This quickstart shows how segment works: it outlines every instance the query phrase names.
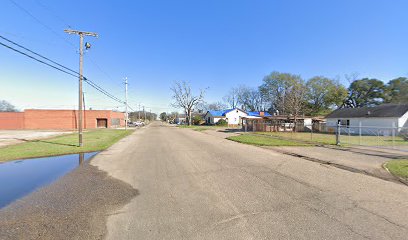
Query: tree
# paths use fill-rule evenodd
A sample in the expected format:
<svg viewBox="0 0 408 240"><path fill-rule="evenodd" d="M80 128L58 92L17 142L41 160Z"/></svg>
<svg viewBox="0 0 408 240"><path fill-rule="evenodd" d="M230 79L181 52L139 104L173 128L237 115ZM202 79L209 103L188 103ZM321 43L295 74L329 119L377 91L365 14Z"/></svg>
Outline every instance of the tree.
<svg viewBox="0 0 408 240"><path fill-rule="evenodd" d="M15 112L19 111L15 108L15 106L8 102L4 100L1 100L0 103L0 112Z"/></svg>
<svg viewBox="0 0 408 240"><path fill-rule="evenodd" d="M272 111L279 112L279 114L296 114L300 110L304 103L304 99L301 101L299 101L299 97L304 98L305 93L304 82L300 76L287 73L281 73L275 71L263 78L263 84L259 88L262 98L269 103L270 109ZM290 107L288 104L290 100Z"/></svg>
<svg viewBox="0 0 408 240"><path fill-rule="evenodd" d="M408 103L408 78L404 77L400 77L389 81L389 82L386 87L387 89L387 94L386 101L389 103Z"/></svg>
<svg viewBox="0 0 408 240"><path fill-rule="evenodd" d="M251 88L244 86L242 86L238 88L238 97L237 99L239 104L243 106L246 110L253 111L262 110L263 106L263 99L261 93L256 89Z"/></svg>
<svg viewBox="0 0 408 240"><path fill-rule="evenodd" d="M170 88L173 94L173 98L174 102L172 104L173 107L179 108L183 108L184 111L186 115L186 121L188 125L191 125L191 114L193 110L193 108L197 106L197 104L202 103L204 98L204 91L200 89L200 93L198 95L194 95L192 92L191 87L186 81L176 81L171 88Z"/></svg>
<svg viewBox="0 0 408 240"><path fill-rule="evenodd" d="M228 107L227 105L221 102L206 103L204 102L199 104L198 103L197 107L199 110L199 112L203 112L204 113L210 110L220 110L227 109Z"/></svg>
<svg viewBox="0 0 408 240"><path fill-rule="evenodd" d="M333 106L340 107L342 103L343 103L347 96L347 89L337 81L324 77L320 76L316 76L308 80L306 84L307 91L306 95L306 99L307 113L311 115L326 114Z"/></svg>
<svg viewBox="0 0 408 240"><path fill-rule="evenodd" d="M234 108L238 107L238 89L234 87L234 88L231 89L227 95L223 97L224 102L225 102L230 106L228 107Z"/></svg>
<svg viewBox="0 0 408 240"><path fill-rule="evenodd" d="M360 107L373 106L378 105L384 102L384 98L386 97L385 92L386 94L386 88L383 82L379 80L375 79L364 78L362 79L353 81L348 89L348 96L347 100L343 104L344 107L350 107L355 108Z"/></svg>
<svg viewBox="0 0 408 240"><path fill-rule="evenodd" d="M163 113L160 113L159 117L161 120L162 121L167 121L168 117L167 118L167 113L165 112L161 112Z"/></svg>

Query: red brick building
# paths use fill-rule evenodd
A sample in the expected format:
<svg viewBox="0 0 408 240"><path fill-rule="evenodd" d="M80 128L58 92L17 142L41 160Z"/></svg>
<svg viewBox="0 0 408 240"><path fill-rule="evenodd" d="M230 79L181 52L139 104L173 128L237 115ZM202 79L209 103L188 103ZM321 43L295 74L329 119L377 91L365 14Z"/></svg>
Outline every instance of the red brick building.
<svg viewBox="0 0 408 240"><path fill-rule="evenodd" d="M42 110L28 109L23 112L0 112L0 129L68 129L78 129L78 110ZM125 123L124 120L125 114L121 112L116 112L108 110L85 110L83 113L83 126L85 129L106 128L124 127Z"/></svg>

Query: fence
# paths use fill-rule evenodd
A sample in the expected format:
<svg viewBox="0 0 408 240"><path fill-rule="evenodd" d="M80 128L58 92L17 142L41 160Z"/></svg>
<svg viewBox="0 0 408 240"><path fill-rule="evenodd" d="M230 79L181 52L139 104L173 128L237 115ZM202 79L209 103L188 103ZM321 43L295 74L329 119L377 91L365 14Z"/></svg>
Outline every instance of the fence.
<svg viewBox="0 0 408 240"><path fill-rule="evenodd" d="M408 127L387 127L365 126L352 126L348 125L328 126L324 123L305 124L301 122L297 123L275 123L262 122L254 124L245 130L252 132L256 132L259 134L264 134L282 138L290 139L309 142L320 144L355 145L371 147L386 148L408 152Z"/></svg>

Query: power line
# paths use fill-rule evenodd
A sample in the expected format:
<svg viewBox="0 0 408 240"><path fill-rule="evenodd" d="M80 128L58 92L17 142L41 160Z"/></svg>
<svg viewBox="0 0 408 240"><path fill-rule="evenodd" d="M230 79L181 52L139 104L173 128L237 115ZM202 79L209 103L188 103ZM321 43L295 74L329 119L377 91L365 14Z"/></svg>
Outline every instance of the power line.
<svg viewBox="0 0 408 240"><path fill-rule="evenodd" d="M32 59L48 66L72 76L77 77L79 77L78 76L71 73L60 68L54 66L41 60L34 57L28 54L18 50L10 46L0 42L0 46L1 45L14 51L21 54L26 56Z"/></svg>
<svg viewBox="0 0 408 240"><path fill-rule="evenodd" d="M46 65L55 69L62 72L74 77L78 77L79 73L52 60L27 48L21 45L1 36L0 37L1 38L12 43L21 48L49 61L65 69L67 69L71 72L69 72L53 65L46 62L30 55L21 51L1 42L0 43L3 46L18 53L30 58L36 61ZM97 90L106 96L118 102L123 104L125 102L111 94L107 91L91 80L84 77L84 81L89 85ZM131 108L128 104L128 107L134 111L133 108ZM75 74L71 73L72 72L76 73Z"/></svg>
<svg viewBox="0 0 408 240"><path fill-rule="evenodd" d="M44 23L32 14L26 9L17 3L13 0L9 0L9 1L22 11L28 15L45 28L52 32L55 35L63 40L67 43L72 46L76 49L76 47L73 43L69 41L65 38L60 35L60 34L55 31L50 27Z"/></svg>
<svg viewBox="0 0 408 240"><path fill-rule="evenodd" d="M79 73L78 72L71 69L60 64L59 63L52 60L44 56L29 49L9 39L5 37L0 35L0 37L8 42L13 44L33 54L42 58L59 66L67 70L79 75Z"/></svg>

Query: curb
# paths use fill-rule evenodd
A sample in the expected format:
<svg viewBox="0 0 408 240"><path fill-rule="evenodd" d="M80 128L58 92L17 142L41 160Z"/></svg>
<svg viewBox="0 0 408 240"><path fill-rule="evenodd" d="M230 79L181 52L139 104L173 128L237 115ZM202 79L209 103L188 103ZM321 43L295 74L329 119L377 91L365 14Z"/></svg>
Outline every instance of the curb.
<svg viewBox="0 0 408 240"><path fill-rule="evenodd" d="M397 183L401 183L408 186L408 181L405 180L395 176L389 172L387 168L385 168L384 163L383 166L390 175L393 178L388 178L374 174L375 173L368 172L364 170L359 169L347 166L336 163L326 161L315 158L310 157L294 153L285 151L278 149L265 148L279 153L296 157L310 161L326 165L335 167L344 170L349 171L354 173L358 173L377 178L387 181Z"/></svg>

